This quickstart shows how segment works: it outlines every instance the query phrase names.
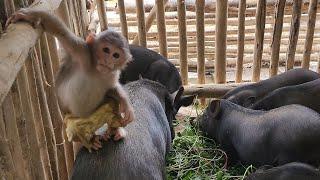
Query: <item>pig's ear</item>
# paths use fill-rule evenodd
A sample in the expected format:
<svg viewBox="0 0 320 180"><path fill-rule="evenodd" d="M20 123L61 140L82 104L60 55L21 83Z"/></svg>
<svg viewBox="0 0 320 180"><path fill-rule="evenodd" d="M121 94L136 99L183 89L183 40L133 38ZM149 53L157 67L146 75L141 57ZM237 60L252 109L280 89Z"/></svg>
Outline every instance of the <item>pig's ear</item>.
<svg viewBox="0 0 320 180"><path fill-rule="evenodd" d="M221 109L220 108L220 100L218 99L213 99L210 104L210 110L212 114L211 115L214 119L219 114Z"/></svg>

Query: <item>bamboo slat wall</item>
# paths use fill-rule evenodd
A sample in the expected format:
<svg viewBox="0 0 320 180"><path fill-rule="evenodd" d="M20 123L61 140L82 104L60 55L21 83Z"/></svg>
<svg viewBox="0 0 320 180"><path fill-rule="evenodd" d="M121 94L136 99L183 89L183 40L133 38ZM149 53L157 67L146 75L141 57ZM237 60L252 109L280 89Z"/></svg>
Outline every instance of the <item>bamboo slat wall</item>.
<svg viewBox="0 0 320 180"><path fill-rule="evenodd" d="M71 30L84 38L88 32L88 24L95 21L100 22L100 29L114 28L123 34L131 43L138 44L158 51L176 65L181 71L182 81L186 88L185 94L197 94L203 98L220 97L229 90L241 84L245 78L258 82L263 74L270 76L276 75L280 70L289 69L301 65L305 68L310 68L311 62L313 70L320 72L320 28L315 25L320 22L317 11L319 0L310 0L309 4L302 0L286 1L279 0L276 4L268 0L257 0L258 4L247 3L249 0L240 0L236 3L229 3L223 0L218 0L213 6L206 4L205 0L196 0L196 6L190 6L183 0L178 0L176 9L165 0L155 0L155 6L149 9L145 8L143 0L136 0L137 9L133 12L126 8L127 0L118 0L119 16L115 18L107 14L115 10L108 6L109 1L98 0L94 1L98 8L99 20L90 17L90 22L84 7L85 0L78 1L74 0L38 0L30 7L48 11L57 9L57 13ZM54 91L54 75L58 70L60 59L58 55L61 50L53 37L43 33L39 30L23 23L10 25L3 35L0 27L0 154L1 164L0 179L57 179L61 180L69 178L74 160L74 155L77 151L71 143L65 141L65 134L63 134L63 120ZM8 16L21 4L28 4L28 0L5 0L4 5ZM193 70L197 70L197 80L195 85L191 80ZM238 83L218 84L204 84L208 82L224 83L234 81ZM234 72L233 80L227 77L229 72Z"/></svg>

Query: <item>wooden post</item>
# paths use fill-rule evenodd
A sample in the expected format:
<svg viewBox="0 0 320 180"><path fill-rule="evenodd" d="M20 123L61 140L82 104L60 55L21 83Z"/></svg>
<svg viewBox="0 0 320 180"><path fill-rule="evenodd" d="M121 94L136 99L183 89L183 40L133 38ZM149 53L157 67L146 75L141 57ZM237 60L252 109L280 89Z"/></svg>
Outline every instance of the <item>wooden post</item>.
<svg viewBox="0 0 320 180"><path fill-rule="evenodd" d="M278 0L276 5L277 9L275 15L274 29L273 32L271 47L271 61L269 73L270 77L277 75L279 62L279 56L280 50L281 38L283 23L284 10L286 2L286 0Z"/></svg>
<svg viewBox="0 0 320 180"><path fill-rule="evenodd" d="M147 18L146 19L145 28L146 30L144 31L148 32L151 27L153 22L156 17L157 8L156 7L158 6L154 6L151 10ZM139 35L135 36L133 42L132 40L132 44L139 44L139 36L137 36ZM164 0L165 6L166 4L168 1L169 0Z"/></svg>
<svg viewBox="0 0 320 180"><path fill-rule="evenodd" d="M197 57L198 64L197 68L198 78L198 83L201 84L205 84L205 65L204 48L205 50L204 41L204 11L205 1L203 0L196 0L196 16L197 38Z"/></svg>
<svg viewBox="0 0 320 180"><path fill-rule="evenodd" d="M103 0L96 0L98 15L99 15L100 25L101 31L103 31L107 29L108 29L107 23L108 25L107 18L105 5L105 1Z"/></svg>
<svg viewBox="0 0 320 180"><path fill-rule="evenodd" d="M21 106L22 108L23 114L26 120L26 135L28 139L29 146L31 149L31 159L34 170L35 175L40 178L41 177L48 179L48 178L52 178L50 166L49 167L47 163L45 166L43 165L41 155L45 155L45 153L43 147L40 147L38 142L40 141L40 140L36 132L35 123L38 123L39 120L34 118L34 111L31 105L30 93L29 90L28 83L26 75L26 71L25 66L24 66L19 73L17 77L18 90L20 95Z"/></svg>
<svg viewBox="0 0 320 180"><path fill-rule="evenodd" d="M217 0L216 3L216 23L215 21L216 27L216 31L215 38L216 36L215 47L215 71L214 69L215 75L215 83L225 83L226 81L226 39L227 33L226 35L227 27L228 6L228 1L226 0Z"/></svg>
<svg viewBox="0 0 320 180"><path fill-rule="evenodd" d="M12 154L11 154L9 141L6 134L6 130L5 125L4 118L2 110L2 106L0 106L0 151L1 165L1 169L0 178L3 179L14 180L17 173L14 166L13 161Z"/></svg>
<svg viewBox="0 0 320 180"><path fill-rule="evenodd" d="M287 53L287 65L286 69L289 70L293 68L294 64L295 54L297 43L299 32L300 24L301 10L302 0L294 0L293 9L293 13L291 23L290 33L288 50Z"/></svg>
<svg viewBox="0 0 320 180"><path fill-rule="evenodd" d="M15 81L11 87L11 92L12 100L14 107L14 112L15 114L19 137L22 151L22 155L23 157L22 162L20 162L24 169L18 171L23 171L24 178L30 180L35 178L34 167L32 163L33 163L31 159L31 149L29 145L26 127L26 119L23 113L19 90L18 89L17 81ZM20 72L18 75L21 74Z"/></svg>
<svg viewBox="0 0 320 180"><path fill-rule="evenodd" d="M128 27L127 22L125 9L124 0L118 0L118 4L120 17L121 27L122 34L127 40L128 38Z"/></svg>
<svg viewBox="0 0 320 180"><path fill-rule="evenodd" d="M145 14L143 0L136 0L136 4L137 8L136 9L138 25L138 30L139 44L144 47L147 47L146 32L145 18Z"/></svg>
<svg viewBox="0 0 320 180"><path fill-rule="evenodd" d="M178 9L177 7L178 15L178 19L179 25L178 23L179 33L179 45L180 63L180 72L182 80L182 84L185 85L189 84L188 83L188 70L187 51L188 53L187 46L186 19L186 9L185 0L178 0Z"/></svg>
<svg viewBox="0 0 320 180"><path fill-rule="evenodd" d="M56 95L54 91L54 84L52 66L51 58L50 53L48 50L48 44L46 36L45 35L41 36L41 42L40 40L42 59L43 63L43 67L45 74L46 79L48 83L52 87L45 86L45 90L47 95L47 100L51 117L52 117L52 122L56 139L57 146L58 164L59 179L61 180L65 179L67 180L68 178L64 148L64 141L62 133L62 121L58 104Z"/></svg>
<svg viewBox="0 0 320 180"><path fill-rule="evenodd" d="M37 90L38 90L38 96L41 110L41 114L46 138L46 142L48 147L48 151L53 179L59 179L58 165L58 161L56 143L56 139L54 135L54 132L50 113L44 88L44 82L43 84L41 69L39 64L40 60L37 55L37 53L34 48L32 54L32 61L26 61L27 71L29 78L35 78Z"/></svg>
<svg viewBox="0 0 320 180"><path fill-rule="evenodd" d="M238 19L239 23L238 30L238 47L237 54L238 58L236 64L236 80L234 80L238 83L242 81L243 65L244 47L245 29L245 18L246 4L246 0L239 0L239 4Z"/></svg>
<svg viewBox="0 0 320 180"><path fill-rule="evenodd" d="M158 36L159 46L160 54L167 58L168 54L167 53L167 42L166 37L167 39L166 32L165 14L164 0L156 0L157 12L157 22Z"/></svg>
<svg viewBox="0 0 320 180"><path fill-rule="evenodd" d="M8 93L2 104L3 110L2 108L3 115L6 131L6 135L9 145L11 154L12 154L13 165L14 165L16 171L14 175L15 179L24 179L25 177L24 170L25 170L23 166L25 163L23 163L23 158L19 135L16 120L16 116L14 111L14 107L11 93ZM37 179L39 178L42 179L44 178L43 170L42 172L38 172L36 173L34 178Z"/></svg>
<svg viewBox="0 0 320 180"><path fill-rule="evenodd" d="M317 8L318 0L310 0L309 5L308 15L309 17L308 22L307 31L304 48L305 49L303 55L302 67L308 69L309 69L310 63L310 57L312 48L314 32L315 25L317 12Z"/></svg>
<svg viewBox="0 0 320 180"><path fill-rule="evenodd" d="M38 96L39 97L40 96L39 91L36 84L32 65L32 59L27 59L26 62L26 76L28 79L29 86L28 86L30 94L31 106L33 108L34 116L34 121L35 129L38 139L41 157L41 159L43 163L44 169L48 178L49 179L53 179L52 170L52 168L55 168L55 163L53 163L54 167L51 167L51 166L48 147L47 145L47 141L46 137L45 130L43 123L43 118L41 115L41 110L39 100ZM54 162L56 161L53 158Z"/></svg>
<svg viewBox="0 0 320 180"><path fill-rule="evenodd" d="M264 31L265 27L266 11L266 0L259 0L257 5L256 18L256 23L255 40L254 55L253 66L253 70L252 81L255 82L259 81L260 79L260 72L263 49Z"/></svg>

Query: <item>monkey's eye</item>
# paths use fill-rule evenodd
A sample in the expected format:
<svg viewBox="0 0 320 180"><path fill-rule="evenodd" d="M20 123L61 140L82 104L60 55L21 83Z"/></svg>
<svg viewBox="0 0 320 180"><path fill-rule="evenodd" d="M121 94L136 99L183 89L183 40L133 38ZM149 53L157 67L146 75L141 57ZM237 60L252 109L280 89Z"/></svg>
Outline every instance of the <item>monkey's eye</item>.
<svg viewBox="0 0 320 180"><path fill-rule="evenodd" d="M120 57L119 53L114 53L113 56L114 58L118 59Z"/></svg>
<svg viewBox="0 0 320 180"><path fill-rule="evenodd" d="M109 54L110 53L110 49L107 47L103 48L103 50L104 52Z"/></svg>

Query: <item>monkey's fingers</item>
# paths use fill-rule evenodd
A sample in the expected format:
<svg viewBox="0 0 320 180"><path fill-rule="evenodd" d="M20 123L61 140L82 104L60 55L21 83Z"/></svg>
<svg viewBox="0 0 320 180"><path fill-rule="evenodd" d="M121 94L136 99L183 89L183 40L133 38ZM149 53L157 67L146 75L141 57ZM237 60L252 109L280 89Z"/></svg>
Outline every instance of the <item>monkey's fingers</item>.
<svg viewBox="0 0 320 180"><path fill-rule="evenodd" d="M93 140L93 148L96 150L100 149L101 147L102 149L102 145L100 141L100 137L99 136L95 136Z"/></svg>

